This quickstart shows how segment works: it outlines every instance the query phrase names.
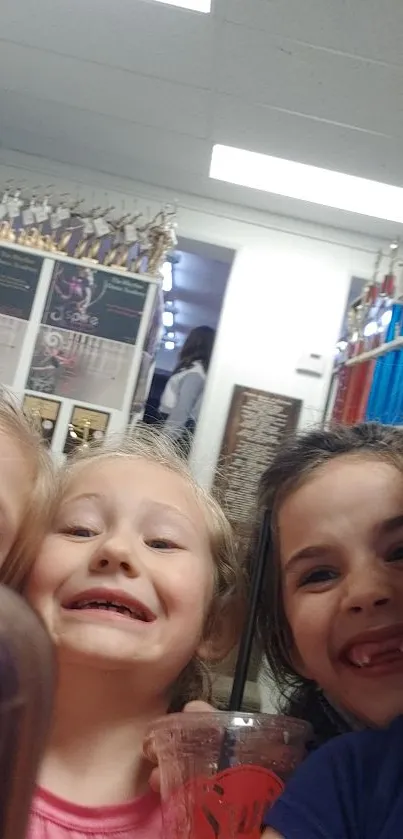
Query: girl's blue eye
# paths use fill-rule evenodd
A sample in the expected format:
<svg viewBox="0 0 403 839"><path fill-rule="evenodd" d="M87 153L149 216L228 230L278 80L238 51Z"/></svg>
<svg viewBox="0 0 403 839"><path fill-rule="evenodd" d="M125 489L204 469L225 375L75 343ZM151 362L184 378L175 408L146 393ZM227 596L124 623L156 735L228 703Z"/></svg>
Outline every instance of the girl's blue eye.
<svg viewBox="0 0 403 839"><path fill-rule="evenodd" d="M178 544L168 539L158 538L147 540L146 544L150 547L157 550L173 550L179 548Z"/></svg>
<svg viewBox="0 0 403 839"><path fill-rule="evenodd" d="M299 586L300 587L311 585L318 585L329 582L337 578L338 574L336 570L329 568L324 567L320 568L313 569L305 574L300 581Z"/></svg>
<svg viewBox="0 0 403 839"><path fill-rule="evenodd" d="M73 527L64 528L63 531L65 534L74 536L80 538L90 538L95 535L95 531L94 531L89 528L77 526L71 526Z"/></svg>

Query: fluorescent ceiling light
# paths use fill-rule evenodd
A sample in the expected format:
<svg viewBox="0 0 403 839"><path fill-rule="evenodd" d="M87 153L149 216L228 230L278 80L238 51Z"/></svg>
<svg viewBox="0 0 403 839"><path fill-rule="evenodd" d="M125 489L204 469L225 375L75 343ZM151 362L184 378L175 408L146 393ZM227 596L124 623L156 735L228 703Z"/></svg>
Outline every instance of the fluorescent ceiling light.
<svg viewBox="0 0 403 839"><path fill-rule="evenodd" d="M158 2L177 7L194 11L205 13L211 13L211 0L154 0L154 2Z"/></svg>
<svg viewBox="0 0 403 839"><path fill-rule="evenodd" d="M213 146L210 174L211 178L283 196L393 222L403 223L403 188L279 158L222 145Z"/></svg>
<svg viewBox="0 0 403 839"><path fill-rule="evenodd" d="M163 326L167 328L171 328L173 325L174 321L174 317L172 312L168 311L164 311L163 314L162 318L163 322Z"/></svg>
<svg viewBox="0 0 403 839"><path fill-rule="evenodd" d="M170 292L172 289L173 279L173 275L172 264L168 261L163 264L161 271L163 278L163 283L162 287L164 292Z"/></svg>

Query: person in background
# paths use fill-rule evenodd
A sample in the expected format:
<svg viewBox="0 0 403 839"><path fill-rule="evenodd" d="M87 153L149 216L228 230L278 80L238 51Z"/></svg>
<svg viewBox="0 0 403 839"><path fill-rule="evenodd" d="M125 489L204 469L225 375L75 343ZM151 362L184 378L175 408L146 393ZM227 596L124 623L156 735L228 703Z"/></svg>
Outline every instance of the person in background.
<svg viewBox="0 0 403 839"><path fill-rule="evenodd" d="M207 326L199 326L190 332L184 344L179 357L179 362L168 381L162 395L159 407L160 418L164 425L164 432L188 451L191 437L194 432L198 418L208 369L215 339L215 331Z"/></svg>

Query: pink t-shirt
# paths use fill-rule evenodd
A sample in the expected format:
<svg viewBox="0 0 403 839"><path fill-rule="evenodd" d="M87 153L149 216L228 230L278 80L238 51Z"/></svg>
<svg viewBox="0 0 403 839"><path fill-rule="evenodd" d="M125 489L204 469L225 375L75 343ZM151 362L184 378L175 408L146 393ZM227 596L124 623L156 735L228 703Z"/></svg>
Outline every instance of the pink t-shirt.
<svg viewBox="0 0 403 839"><path fill-rule="evenodd" d="M90 839L141 839L161 839L162 831L160 800L156 794L151 792L142 797L124 805L93 808L79 806L58 798L43 789L38 789L33 801L27 839Z"/></svg>

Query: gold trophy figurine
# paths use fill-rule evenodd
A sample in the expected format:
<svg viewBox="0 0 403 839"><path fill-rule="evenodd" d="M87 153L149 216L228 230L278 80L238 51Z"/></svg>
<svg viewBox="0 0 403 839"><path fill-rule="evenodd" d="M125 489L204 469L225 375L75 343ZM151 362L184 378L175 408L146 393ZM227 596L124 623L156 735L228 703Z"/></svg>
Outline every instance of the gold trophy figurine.
<svg viewBox="0 0 403 839"><path fill-rule="evenodd" d="M84 256L87 248L94 238L93 220L96 214L100 212L101 208L99 206L92 210L85 216L81 216L84 225L82 233L74 252L73 256L78 259L82 259Z"/></svg>
<svg viewBox="0 0 403 839"><path fill-rule="evenodd" d="M84 422L82 434L82 444L81 448L88 448L89 444L89 438L91 429L91 425L89 420L88 420Z"/></svg>
<svg viewBox="0 0 403 839"><path fill-rule="evenodd" d="M56 250L60 253L67 253L67 249L73 234L74 227L67 227L62 233L56 245Z"/></svg>
<svg viewBox="0 0 403 839"><path fill-rule="evenodd" d="M150 223L141 225L137 223L136 227L138 248L138 252L130 267L134 273L141 273L143 261L149 253L151 245L150 243L148 234ZM140 213L137 220L139 220L143 217Z"/></svg>
<svg viewBox="0 0 403 839"><path fill-rule="evenodd" d="M177 244L176 225L176 210L166 207L158 214L151 223L149 229L149 237L151 245L147 269L146 273L152 276L160 276L160 272L163 264L169 251L173 249Z"/></svg>
<svg viewBox="0 0 403 839"><path fill-rule="evenodd" d="M136 223L141 218L141 214L137 213L136 215L126 217L123 228L122 237L123 241L118 250L117 266L121 269L128 270L128 257L131 249L137 241L137 232Z"/></svg>
<svg viewBox="0 0 403 839"><path fill-rule="evenodd" d="M16 235L13 229L11 224L7 221L3 221L0 225L0 240L5 242L14 243L16 240Z"/></svg>
<svg viewBox="0 0 403 839"><path fill-rule="evenodd" d="M25 243L27 247L30 247L34 249L43 249L43 241L39 227L32 227L27 233L26 239Z"/></svg>
<svg viewBox="0 0 403 839"><path fill-rule="evenodd" d="M49 234L44 234L42 242L42 246L43 250L50 252L55 252L57 251L57 247L54 241L53 236Z"/></svg>
<svg viewBox="0 0 403 839"><path fill-rule="evenodd" d="M124 230L126 225L131 223L131 219L130 214L126 214L116 221L112 220L109 223L113 232L113 236L110 248L105 255L103 264L114 267L120 267L121 260L120 255L121 250L124 245Z"/></svg>
<svg viewBox="0 0 403 839"><path fill-rule="evenodd" d="M90 244L85 258L93 262L99 262L98 258L102 243L106 236L110 235L110 226L105 217L115 209L112 205L101 212L93 216L94 236Z"/></svg>
<svg viewBox="0 0 403 839"><path fill-rule="evenodd" d="M26 228L23 227L18 230L17 234L17 238L16 240L18 245L25 246L26 242L27 232Z"/></svg>
<svg viewBox="0 0 403 839"><path fill-rule="evenodd" d="M40 411L38 409L31 411L31 414L33 421L35 427L38 433L42 434L42 419Z"/></svg>

